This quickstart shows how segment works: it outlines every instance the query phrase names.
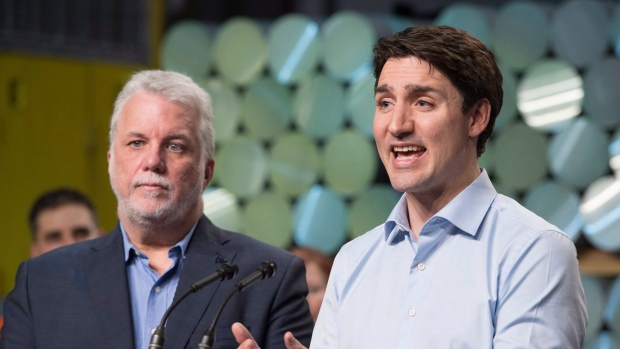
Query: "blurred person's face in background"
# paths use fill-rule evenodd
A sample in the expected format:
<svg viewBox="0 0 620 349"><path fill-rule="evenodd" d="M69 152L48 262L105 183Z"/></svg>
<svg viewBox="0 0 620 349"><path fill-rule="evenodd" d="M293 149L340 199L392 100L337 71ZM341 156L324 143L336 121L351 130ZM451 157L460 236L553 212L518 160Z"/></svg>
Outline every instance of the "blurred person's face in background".
<svg viewBox="0 0 620 349"><path fill-rule="evenodd" d="M36 219L35 240L32 242L30 252L32 258L60 247L82 241L95 238L101 235L102 231L97 225L93 216L88 207L77 204L69 204L47 209L40 212Z"/></svg>
<svg viewBox="0 0 620 349"><path fill-rule="evenodd" d="M315 322L316 322L318 315L324 296L327 284L328 277L316 262L308 261L305 263L306 267L306 279L309 291L307 299L312 316Z"/></svg>

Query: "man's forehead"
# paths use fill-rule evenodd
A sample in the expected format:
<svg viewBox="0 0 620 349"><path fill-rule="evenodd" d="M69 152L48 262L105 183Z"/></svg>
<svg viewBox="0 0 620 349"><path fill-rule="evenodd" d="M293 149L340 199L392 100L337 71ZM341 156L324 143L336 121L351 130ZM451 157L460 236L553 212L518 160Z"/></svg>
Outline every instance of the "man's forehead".
<svg viewBox="0 0 620 349"><path fill-rule="evenodd" d="M390 92L394 90L397 86L394 84L398 84L398 88L405 88L409 93L420 92L430 92L437 91L436 83L442 83L447 82L451 84L451 81L438 69L433 68L429 63L414 56L400 58L394 58L394 60L386 62L379 76L376 81L375 93ZM402 77L411 77L411 82L403 81ZM411 58L418 61L407 61L405 60ZM421 84L419 77L424 78ZM411 76L407 75L412 72Z"/></svg>
<svg viewBox="0 0 620 349"><path fill-rule="evenodd" d="M74 220L86 220L86 219L94 221L94 218L91 210L87 206L76 203L68 203L63 205L46 208L40 211L36 218L37 224L49 224L56 223L71 222Z"/></svg>

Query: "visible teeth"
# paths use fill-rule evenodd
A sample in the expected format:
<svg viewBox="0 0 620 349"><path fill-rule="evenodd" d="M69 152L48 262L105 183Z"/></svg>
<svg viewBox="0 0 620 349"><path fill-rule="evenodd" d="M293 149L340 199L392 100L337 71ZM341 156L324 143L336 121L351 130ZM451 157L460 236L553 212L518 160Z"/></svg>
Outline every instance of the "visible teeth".
<svg viewBox="0 0 620 349"><path fill-rule="evenodd" d="M421 151L425 148L418 146L407 146L403 147L394 147L393 150L395 152L404 152Z"/></svg>

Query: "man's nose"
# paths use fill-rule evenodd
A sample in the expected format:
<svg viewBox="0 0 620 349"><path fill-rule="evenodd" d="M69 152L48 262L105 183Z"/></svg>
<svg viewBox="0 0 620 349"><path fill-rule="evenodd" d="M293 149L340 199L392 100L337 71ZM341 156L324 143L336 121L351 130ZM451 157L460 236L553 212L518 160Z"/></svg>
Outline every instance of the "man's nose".
<svg viewBox="0 0 620 349"><path fill-rule="evenodd" d="M396 106L392 114L388 127L388 131L394 136L399 138L405 135L409 134L413 132L414 128L413 112L409 106L404 104L401 104Z"/></svg>
<svg viewBox="0 0 620 349"><path fill-rule="evenodd" d="M69 234L69 235L63 237L62 242L61 240L61 245L64 246L72 244L78 242L78 241L73 235Z"/></svg>
<svg viewBox="0 0 620 349"><path fill-rule="evenodd" d="M144 171L150 171L154 172L159 173L165 172L165 161L163 151L157 148L147 150L144 156L143 163L143 167Z"/></svg>

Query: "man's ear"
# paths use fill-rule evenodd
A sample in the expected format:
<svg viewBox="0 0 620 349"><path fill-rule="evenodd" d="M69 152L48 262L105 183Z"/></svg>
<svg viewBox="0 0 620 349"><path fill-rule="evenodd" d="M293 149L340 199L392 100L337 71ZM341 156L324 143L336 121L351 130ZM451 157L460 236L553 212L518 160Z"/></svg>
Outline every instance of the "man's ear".
<svg viewBox="0 0 620 349"><path fill-rule="evenodd" d="M213 176L214 170L214 160L210 158L205 165L204 179L203 190L204 191L210 182Z"/></svg>
<svg viewBox="0 0 620 349"><path fill-rule="evenodd" d="M469 127L469 137L478 137L486 128L490 120L490 116L491 108L490 103L488 99L484 98L479 101L472 109L470 114Z"/></svg>
<svg viewBox="0 0 620 349"><path fill-rule="evenodd" d="M41 254L38 246L33 240L30 245L30 256L31 258L39 256Z"/></svg>
<svg viewBox="0 0 620 349"><path fill-rule="evenodd" d="M107 153L107 157L108 169L108 173L112 172L110 170L111 157L112 156L111 153L110 149Z"/></svg>

